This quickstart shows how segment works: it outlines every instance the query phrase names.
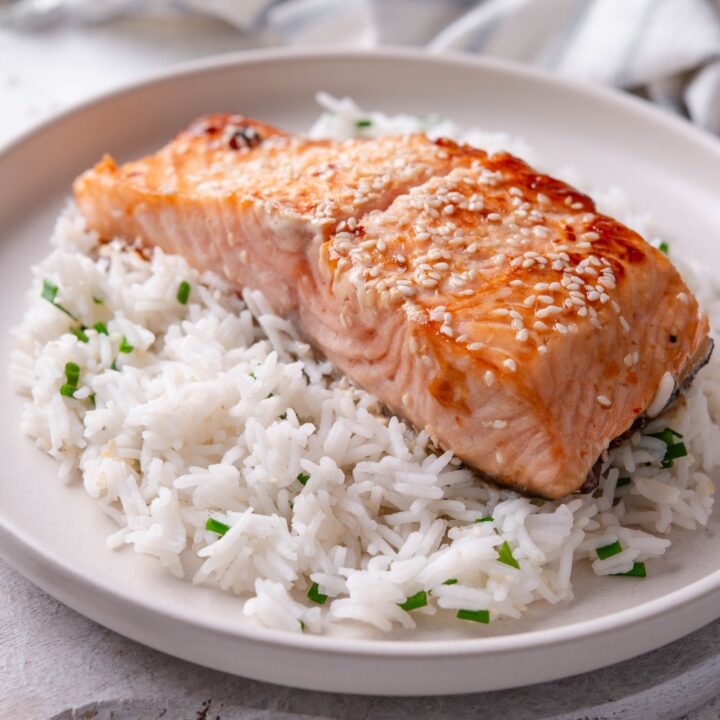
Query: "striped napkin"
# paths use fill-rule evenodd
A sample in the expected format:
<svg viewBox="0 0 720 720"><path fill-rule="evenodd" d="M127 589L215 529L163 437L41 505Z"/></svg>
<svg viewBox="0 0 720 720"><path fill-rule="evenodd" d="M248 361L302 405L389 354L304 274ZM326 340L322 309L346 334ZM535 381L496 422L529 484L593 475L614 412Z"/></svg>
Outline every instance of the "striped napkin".
<svg viewBox="0 0 720 720"><path fill-rule="evenodd" d="M341 44L345 47L374 47L384 44L425 46L432 51L454 50L516 60L545 68L561 75L630 90L687 117L710 132L720 133L720 0L231 0L176 0L185 8L221 17L248 33L256 33L261 44Z"/></svg>

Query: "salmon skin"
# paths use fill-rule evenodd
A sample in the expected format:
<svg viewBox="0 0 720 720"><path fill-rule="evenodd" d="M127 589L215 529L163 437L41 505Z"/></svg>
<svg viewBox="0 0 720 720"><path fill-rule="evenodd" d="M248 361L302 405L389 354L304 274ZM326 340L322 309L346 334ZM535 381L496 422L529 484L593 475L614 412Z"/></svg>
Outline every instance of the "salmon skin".
<svg viewBox="0 0 720 720"><path fill-rule="evenodd" d="M597 212L592 199L506 153L490 155L475 148L420 134L340 141L305 139L239 115L217 114L199 119L157 154L119 166L108 156L74 182L75 199L89 226L105 238L120 238L180 254L199 270L211 270L237 285L262 290L277 313L296 318L309 338L348 377L494 482L548 498L558 498L591 485L594 466L613 440L658 412L709 356L708 319L668 258L619 222Z"/></svg>

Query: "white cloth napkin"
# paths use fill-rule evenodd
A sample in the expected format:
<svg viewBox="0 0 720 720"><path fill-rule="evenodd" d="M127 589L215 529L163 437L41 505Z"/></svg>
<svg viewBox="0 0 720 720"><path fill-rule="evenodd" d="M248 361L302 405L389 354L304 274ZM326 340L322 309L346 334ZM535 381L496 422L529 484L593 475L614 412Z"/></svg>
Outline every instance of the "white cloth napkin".
<svg viewBox="0 0 720 720"><path fill-rule="evenodd" d="M635 91L672 110L686 115L703 128L720 134L720 0L175 0L185 8L218 16L247 32L257 32L265 43L308 44L340 44L346 47L373 47L384 44L426 46L432 51L455 50L517 60L548 69L562 75Z"/></svg>

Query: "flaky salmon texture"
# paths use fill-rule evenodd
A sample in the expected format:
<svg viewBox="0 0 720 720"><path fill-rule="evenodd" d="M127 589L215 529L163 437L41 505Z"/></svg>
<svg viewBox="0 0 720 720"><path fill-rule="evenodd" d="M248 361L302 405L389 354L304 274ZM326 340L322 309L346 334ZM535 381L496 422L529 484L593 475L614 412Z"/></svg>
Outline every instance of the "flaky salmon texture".
<svg viewBox="0 0 720 720"><path fill-rule="evenodd" d="M309 339L348 377L490 479L528 493L555 499L589 486L599 459L615 439L662 410L709 356L708 321L672 263L633 231L597 212L592 199L506 153L494 154L421 134L341 141L312 140L292 135L239 115L218 114L201 118L155 155L119 166L109 156L75 180L75 198L89 226L105 238L120 238L180 254L199 270L211 270L240 286L262 290L277 312L296 319Z"/></svg>

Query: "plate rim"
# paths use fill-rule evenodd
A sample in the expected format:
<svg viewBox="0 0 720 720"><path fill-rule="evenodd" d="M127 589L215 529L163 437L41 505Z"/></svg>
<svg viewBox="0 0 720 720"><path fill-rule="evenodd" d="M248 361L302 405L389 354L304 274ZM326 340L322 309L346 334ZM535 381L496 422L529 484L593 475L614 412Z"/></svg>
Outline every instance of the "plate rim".
<svg viewBox="0 0 720 720"><path fill-rule="evenodd" d="M650 621L679 606L700 602L711 593L720 590L720 569L685 586L637 606L592 619L551 628L501 635L461 638L452 641L352 638L290 633L246 624L230 626L212 617L199 618L168 604L147 602L133 594L92 577L34 543L33 539L0 513L0 552L22 575L21 562L14 562L6 556L30 555L37 567L60 574L64 581L122 602L136 612L227 636L271 645L343 655L438 658L442 657L477 656L557 645L622 629L642 621ZM464 66L487 72L531 80L539 84L563 89L578 96L596 99L622 111L638 115L649 123L663 126L714 155L720 164L720 142L709 133L640 99L606 87L590 85L512 61L457 52L430 52L421 49L387 46L377 49L346 49L333 45L320 48L302 46L243 50L183 62L87 98L29 127L0 146L0 166L41 134L91 109L120 97L170 80L225 68L273 62L282 63L293 59L314 60L408 60L413 62ZM72 607L81 604L62 601Z"/></svg>

